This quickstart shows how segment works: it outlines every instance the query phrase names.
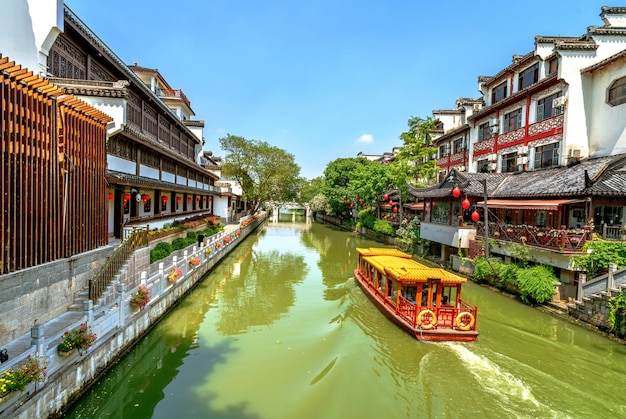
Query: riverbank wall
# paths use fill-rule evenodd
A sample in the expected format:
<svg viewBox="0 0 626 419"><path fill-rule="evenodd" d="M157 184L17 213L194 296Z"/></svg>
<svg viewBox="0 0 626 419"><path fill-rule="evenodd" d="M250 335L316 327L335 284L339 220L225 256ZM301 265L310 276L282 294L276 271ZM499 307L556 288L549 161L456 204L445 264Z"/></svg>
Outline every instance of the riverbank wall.
<svg viewBox="0 0 626 419"><path fill-rule="evenodd" d="M127 289L126 283L119 281L113 284L105 299L105 303L94 309L91 301L85 302L82 312L68 312L44 324L37 325L31 329L31 346L22 354L13 358L8 366L17 365L29 356L44 360L48 364L46 377L43 382L32 382L24 390L4 395L0 400L0 417L21 418L50 418L61 417L64 410L109 369L175 306L217 265L244 239L258 229L268 219L265 213L236 226L228 226L225 230L207 238L206 243L199 246L194 245L182 251L182 256L174 255L150 265L148 270L138 271L137 267L145 264L130 263L124 267L121 277L139 277L139 286ZM64 332L78 327L86 322L97 336L95 344L82 353L76 351L67 356L61 356L56 347L61 340ZM151 292L150 302L142 308L131 306L131 300L140 286L147 287ZM139 250L142 259L149 258L149 247ZM178 270L181 275L175 278L170 274Z"/></svg>

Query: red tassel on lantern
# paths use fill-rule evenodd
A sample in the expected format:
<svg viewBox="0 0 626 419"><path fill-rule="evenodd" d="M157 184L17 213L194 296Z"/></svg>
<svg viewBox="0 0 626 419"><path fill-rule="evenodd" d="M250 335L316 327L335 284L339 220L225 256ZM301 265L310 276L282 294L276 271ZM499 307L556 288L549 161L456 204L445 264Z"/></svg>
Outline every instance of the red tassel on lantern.
<svg viewBox="0 0 626 419"><path fill-rule="evenodd" d="M473 211L471 215L471 219L475 222L476 222L480 219L480 215L477 211Z"/></svg>

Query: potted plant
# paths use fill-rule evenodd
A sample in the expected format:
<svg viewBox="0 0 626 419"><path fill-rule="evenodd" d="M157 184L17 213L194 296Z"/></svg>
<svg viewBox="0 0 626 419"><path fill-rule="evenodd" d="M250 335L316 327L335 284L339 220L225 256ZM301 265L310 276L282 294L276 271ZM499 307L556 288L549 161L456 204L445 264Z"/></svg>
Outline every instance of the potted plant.
<svg viewBox="0 0 626 419"><path fill-rule="evenodd" d="M229 236L224 236L224 242L227 244L229 244L231 240L231 237Z"/></svg>
<svg viewBox="0 0 626 419"><path fill-rule="evenodd" d="M137 292L132 295L130 302L131 306L140 308L140 310L147 305L150 300L151 289L144 285L140 285Z"/></svg>
<svg viewBox="0 0 626 419"><path fill-rule="evenodd" d="M57 346L58 353L63 356L69 355L74 349L78 350L80 354L85 350L92 346L95 341L97 336L93 332L90 326L83 322L80 326L69 331L64 332L63 339Z"/></svg>
<svg viewBox="0 0 626 419"><path fill-rule="evenodd" d="M223 242L219 241L217 243L216 241L216 246L218 249L222 247L222 243Z"/></svg>
<svg viewBox="0 0 626 419"><path fill-rule="evenodd" d="M26 363L25 363L15 368L11 368L5 371L0 377L0 398L1 398L10 393L23 390L27 385L34 381L43 381L45 378L47 373L48 361L46 357L28 356Z"/></svg>
<svg viewBox="0 0 626 419"><path fill-rule="evenodd" d="M200 264L200 259L197 257L193 257L193 256L189 258L188 262L191 268L196 267Z"/></svg>
<svg viewBox="0 0 626 419"><path fill-rule="evenodd" d="M180 268L178 267L174 267L172 271L167 277L168 282L171 283L175 283L178 278L182 277L182 272Z"/></svg>
<svg viewBox="0 0 626 419"><path fill-rule="evenodd" d="M205 256L209 256L212 251L211 247L209 245L205 250Z"/></svg>

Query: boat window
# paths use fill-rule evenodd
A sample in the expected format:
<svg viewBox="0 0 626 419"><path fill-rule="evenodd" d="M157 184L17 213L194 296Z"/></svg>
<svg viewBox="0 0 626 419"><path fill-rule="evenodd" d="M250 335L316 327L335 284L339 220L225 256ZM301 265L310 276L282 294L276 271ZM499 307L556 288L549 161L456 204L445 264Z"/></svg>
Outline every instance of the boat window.
<svg viewBox="0 0 626 419"><path fill-rule="evenodd" d="M416 287L406 287L406 286L402 288L402 295L404 298L412 303L415 303L415 299L417 291Z"/></svg>
<svg viewBox="0 0 626 419"><path fill-rule="evenodd" d="M447 304L451 306L454 306L456 302L457 294L457 288L455 287L444 287L442 293L442 305L444 305L444 300L447 300ZM446 297L448 298L443 298Z"/></svg>

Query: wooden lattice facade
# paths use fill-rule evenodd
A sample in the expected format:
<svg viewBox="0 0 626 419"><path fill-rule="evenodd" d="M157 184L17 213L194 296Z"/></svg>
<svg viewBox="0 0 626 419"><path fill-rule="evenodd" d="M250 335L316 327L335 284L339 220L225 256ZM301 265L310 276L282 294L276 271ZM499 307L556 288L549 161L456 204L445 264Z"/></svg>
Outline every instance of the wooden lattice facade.
<svg viewBox="0 0 626 419"><path fill-rule="evenodd" d="M22 67L0 56L0 144L2 155L0 170L0 190L2 213L0 217L0 274L16 271L94 249L108 242L106 219L107 208L105 127L111 118Z"/></svg>

